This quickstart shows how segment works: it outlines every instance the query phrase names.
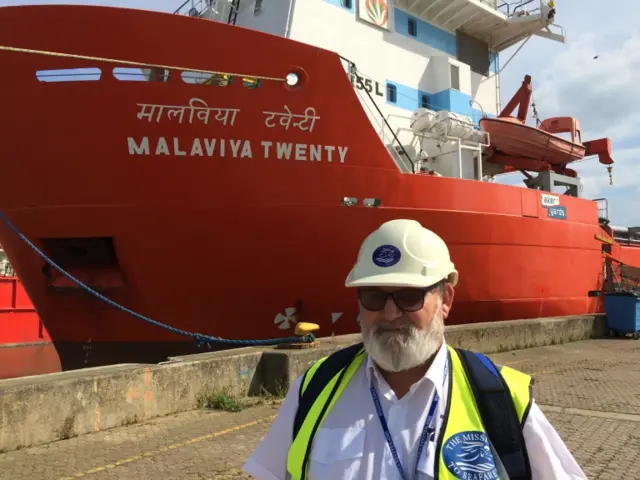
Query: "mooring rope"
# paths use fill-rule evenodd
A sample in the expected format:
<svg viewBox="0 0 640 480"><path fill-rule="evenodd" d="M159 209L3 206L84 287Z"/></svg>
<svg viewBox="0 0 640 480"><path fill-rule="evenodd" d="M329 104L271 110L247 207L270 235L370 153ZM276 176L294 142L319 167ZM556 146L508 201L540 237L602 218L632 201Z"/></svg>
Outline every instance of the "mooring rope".
<svg viewBox="0 0 640 480"><path fill-rule="evenodd" d="M171 70L187 71L212 75L219 75L240 76L250 78L269 80L273 81L286 82L286 78L247 74L227 72L172 66L134 61L108 58L104 57L75 54L56 52L44 50L23 48L0 45L0 50L18 53L25 53L29 54L69 58L119 64L148 68L161 68Z"/></svg>
<svg viewBox="0 0 640 480"><path fill-rule="evenodd" d="M204 344L206 345L215 343L239 346L258 346L275 345L289 343L310 343L315 340L315 336L311 333L301 336L295 336L283 338L266 339L258 340L244 340L224 339L197 333L190 332L168 325L162 323L140 314L117 303L94 290L67 272L52 260L26 237L6 216L1 210L0 213L0 219L23 241L43 259L47 263L57 270L63 275L87 292L111 306L142 320L180 335L191 337L200 345Z"/></svg>

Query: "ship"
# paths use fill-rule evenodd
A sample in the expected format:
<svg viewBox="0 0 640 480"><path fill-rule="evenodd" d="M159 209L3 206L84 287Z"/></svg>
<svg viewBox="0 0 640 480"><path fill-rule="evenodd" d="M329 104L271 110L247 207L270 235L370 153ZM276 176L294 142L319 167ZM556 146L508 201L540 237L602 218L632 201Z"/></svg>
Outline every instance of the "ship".
<svg viewBox="0 0 640 480"><path fill-rule="evenodd" d="M603 296L616 265L640 265L639 229L610 225L607 200L583 198L580 177L572 174L573 160L600 161L611 176L613 161L609 139L570 141L579 148L551 164L535 152L513 150L513 129L491 129L489 119L513 119L506 123L525 124L500 104L500 52L534 36L558 43L566 43L566 31L555 23L556 4L547 0L498 3L494 0L322 0L264 2L260 0L188 1L171 13L97 6L37 5L0 8L0 99L2 105L0 153L7 182L0 194L0 240L54 344L63 370L127 362L158 362L174 356L227 347L194 341L184 331L236 341L289 337L300 322L316 323L324 336L358 332L356 297L343 286L363 238L386 220L412 217L445 239L460 275L449 325L603 312ZM527 132L532 142L550 138L553 121ZM500 184L502 174L522 172L523 185Z"/></svg>
<svg viewBox="0 0 640 480"><path fill-rule="evenodd" d="M15 273L5 254L4 250L0 246L0 379L53 372L58 371L60 367L57 355L51 344L50 337L23 287L22 283Z"/></svg>
<svg viewBox="0 0 640 480"><path fill-rule="evenodd" d="M11 347L25 345L32 345L36 343L45 343L50 340L46 331L20 281L6 257L4 250L0 246L0 347Z"/></svg>

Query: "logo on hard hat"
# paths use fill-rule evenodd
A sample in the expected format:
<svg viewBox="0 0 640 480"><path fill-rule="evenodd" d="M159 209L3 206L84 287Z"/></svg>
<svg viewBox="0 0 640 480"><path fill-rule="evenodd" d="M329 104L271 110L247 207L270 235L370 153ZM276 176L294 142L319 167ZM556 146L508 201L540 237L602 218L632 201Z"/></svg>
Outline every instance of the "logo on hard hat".
<svg viewBox="0 0 640 480"><path fill-rule="evenodd" d="M379 267L390 267L397 264L400 260L401 256L400 250L396 247L392 245L382 245L375 249L372 256L372 260L375 265Z"/></svg>

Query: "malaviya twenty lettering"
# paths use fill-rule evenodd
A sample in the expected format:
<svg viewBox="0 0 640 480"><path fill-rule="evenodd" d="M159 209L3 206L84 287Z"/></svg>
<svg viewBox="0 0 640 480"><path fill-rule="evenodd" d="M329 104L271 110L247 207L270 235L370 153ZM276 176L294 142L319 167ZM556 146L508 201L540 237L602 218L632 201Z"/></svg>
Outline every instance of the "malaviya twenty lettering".
<svg viewBox="0 0 640 480"><path fill-rule="evenodd" d="M184 156L192 156L240 159L251 159L256 156L271 159L345 163L348 146L341 146L269 141L260 141L207 138L196 138L190 141L184 141L177 137L160 137L153 139L145 136L138 140L132 137L127 138L129 155Z"/></svg>
<svg viewBox="0 0 640 480"><path fill-rule="evenodd" d="M130 155L181 156L202 156L222 158L249 159L260 156L266 159L292 160L318 162L334 162L345 163L345 158L348 150L347 146L324 145L312 143L266 141L239 140L220 138L195 138L187 141L178 137L152 137L145 136L137 138L127 137L128 151ZM229 108L209 107L202 99L192 98L188 105L165 105L141 103L137 104L142 109L136 114L139 120L159 123L166 111L166 120L182 123L188 110L188 123L193 123L195 114L196 119L208 125L211 112L215 112L215 120L226 126L234 126L239 109ZM321 118L317 116L314 107L307 107L303 114L293 114L287 105L284 105L285 112L264 111L264 125L268 128L280 127L288 131L291 126L305 132L312 132L316 121ZM279 123L275 124L275 117L279 117ZM294 118L301 119L292 123Z"/></svg>

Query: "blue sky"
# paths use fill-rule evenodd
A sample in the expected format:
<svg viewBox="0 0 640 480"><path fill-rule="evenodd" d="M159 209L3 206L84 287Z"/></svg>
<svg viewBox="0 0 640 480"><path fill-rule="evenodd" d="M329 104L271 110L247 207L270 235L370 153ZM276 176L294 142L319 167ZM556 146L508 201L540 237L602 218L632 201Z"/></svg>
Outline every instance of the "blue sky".
<svg viewBox="0 0 640 480"><path fill-rule="evenodd" d="M519 87L525 74L531 74L537 110L541 118L556 116L574 116L580 121L584 140L608 137L612 140L613 174L613 186L610 186L606 169L594 156L573 165L584 181L583 196L587 198L609 198L609 215L613 224L624 226L640 226L640 136L636 133L640 127L640 14L640 3L636 0L625 0L609 3L596 0L557 0L557 13L555 23L564 27L567 32L568 42L563 44L535 37L528 42L506 68L501 76L503 105ZM500 55L502 65L511 55L513 48Z"/></svg>
<svg viewBox="0 0 640 480"><path fill-rule="evenodd" d="M530 74L533 80L534 96L541 119L553 116L575 116L580 121L584 140L595 139L608 136L612 139L613 173L614 186L610 186L606 169L594 156L573 166L582 177L584 184L583 196L589 198L607 197L609 201L609 214L613 224L625 226L640 225L640 136L636 133L640 126L640 22L640 2L636 0L619 0L613 3L600 0L557 0L556 23L566 28L568 40L566 45L536 37L531 38L504 70L501 76L503 105L519 87L525 74ZM104 5L173 12L182 2L178 0L0 0L0 6L35 4L81 4ZM500 61L503 66L519 45L501 53ZM521 184L519 173L502 181L513 184Z"/></svg>

